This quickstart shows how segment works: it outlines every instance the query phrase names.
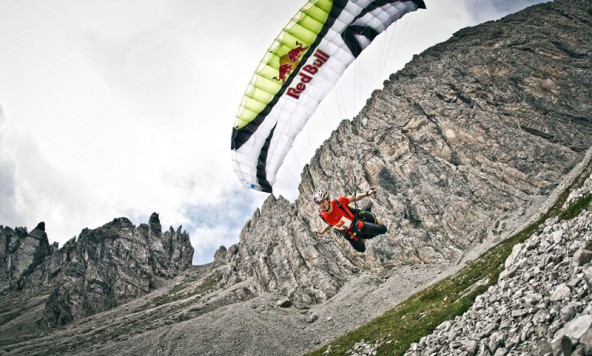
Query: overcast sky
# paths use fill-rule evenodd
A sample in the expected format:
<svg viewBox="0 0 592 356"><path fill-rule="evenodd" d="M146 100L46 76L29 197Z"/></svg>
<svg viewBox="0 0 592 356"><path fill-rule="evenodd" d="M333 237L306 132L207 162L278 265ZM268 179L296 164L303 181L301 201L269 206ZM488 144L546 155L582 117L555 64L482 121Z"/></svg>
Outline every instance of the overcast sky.
<svg viewBox="0 0 592 356"><path fill-rule="evenodd" d="M268 195L243 188L232 170L230 143L231 128L247 84L267 48L305 1L271 0L246 1L240 0L203 1L187 0L0 0L0 225L32 229L41 221L45 222L50 242L58 241L61 245L85 228L96 228L122 215L137 224L146 223L151 212L158 212L164 229L181 225L189 233L195 250L194 264L210 262L219 245L228 246L238 241L240 229ZM351 119L374 89L380 88L383 80L410 60L412 55L448 38L459 29L503 16L543 0L426 0L427 10L420 10L407 16L378 38L357 63L349 68L334 92L330 93L296 143L280 173L279 193L294 200L301 167L341 119Z"/></svg>

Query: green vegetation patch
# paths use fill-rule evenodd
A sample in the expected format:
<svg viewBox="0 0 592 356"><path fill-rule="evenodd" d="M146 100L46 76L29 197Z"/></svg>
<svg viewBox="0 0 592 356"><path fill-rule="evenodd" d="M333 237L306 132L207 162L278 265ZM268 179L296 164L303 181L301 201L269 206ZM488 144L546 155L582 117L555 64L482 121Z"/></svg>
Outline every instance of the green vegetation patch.
<svg viewBox="0 0 592 356"><path fill-rule="evenodd" d="M378 354L403 354L413 342L418 342L422 336L430 334L440 324L466 312L472 305L476 297L484 292L497 281L499 274L504 270L504 262L511 252L514 245L530 236L525 232L503 242L490 250L453 276L447 278L416 294L398 306L363 326L347 334L318 350L314 351L310 355L322 355L330 348L329 354L344 354L362 339L367 343L377 345ZM528 231L535 231L534 227L530 227Z"/></svg>
<svg viewBox="0 0 592 356"><path fill-rule="evenodd" d="M198 286L194 292L198 294L206 293L207 291L216 289L218 284L222 278L222 274L217 273L213 275L208 277L202 284Z"/></svg>
<svg viewBox="0 0 592 356"><path fill-rule="evenodd" d="M181 285L173 287L170 291L152 299L149 307L155 307L170 303L177 301L183 300L193 295L203 294L210 290L216 289L219 282L222 278L222 275L219 273L215 273L206 278L202 283L193 289L189 290L187 285Z"/></svg>
<svg viewBox="0 0 592 356"><path fill-rule="evenodd" d="M590 206L592 202L592 194L590 193L574 202L570 205L566 210L561 213L560 219L565 220L569 220L574 218L580 214L584 210Z"/></svg>

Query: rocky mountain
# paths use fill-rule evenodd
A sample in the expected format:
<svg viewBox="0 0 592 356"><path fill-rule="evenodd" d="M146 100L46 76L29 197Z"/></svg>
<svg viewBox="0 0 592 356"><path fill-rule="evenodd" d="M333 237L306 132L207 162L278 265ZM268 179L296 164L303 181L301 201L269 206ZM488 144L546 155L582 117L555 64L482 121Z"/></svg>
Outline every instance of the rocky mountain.
<svg viewBox="0 0 592 356"><path fill-rule="evenodd" d="M77 238L71 239L59 250L57 244L49 245L44 223L40 223L30 234L25 228L0 227L0 286L7 294L40 291L45 301L43 320L46 325L52 327L65 325L72 321L110 309L146 294L162 285L165 280L173 278L192 264L193 248L185 231L171 229L163 233L158 215L153 213L148 223L135 227L127 218L118 218L96 229L84 229Z"/></svg>
<svg viewBox="0 0 592 356"><path fill-rule="evenodd" d="M301 195L294 203L271 196L244 227L238 244L220 248L210 266L189 266L191 251L186 235L179 230L162 233L153 214L149 224L136 228L123 217L95 230L85 230L78 239L57 250L47 244L42 225L29 234L25 229L3 229L0 310L0 348L6 354L189 354L212 355L241 354L292 355L310 351L384 313L427 286L458 271L470 260L544 214L561 196L574 188L574 179L590 174L592 155L592 12L588 1L560 0L529 8L503 19L459 31L449 40L417 56L376 91L357 117L344 121L318 151L302 174ZM574 319L591 314L585 306L590 296L585 280L586 262L572 267L575 254L589 236L589 210L570 223L549 222L544 231L518 247L500 283L479 299L467 319L439 327L434 336L424 338L410 351L422 354L426 350L490 354L514 347L530 347L530 351L556 347L555 334ZM316 189L328 189L333 196L354 192L349 177L352 170L358 178L358 192L377 186L373 210L386 221L390 232L369 242L366 254L358 254L338 236L317 237L312 231L323 225L309 199ZM563 282L574 292L565 302L550 299ZM463 332L492 324L496 327L478 337ZM538 330L533 324L546 317L550 328ZM503 301L504 315L492 316ZM585 347L579 336L572 347ZM98 313L85 318L84 309ZM592 194L586 184L580 194ZM515 301L506 296L522 293ZM119 267L106 268L114 260Z"/></svg>
<svg viewBox="0 0 592 356"><path fill-rule="evenodd" d="M294 205L283 199L270 197L242 231L239 248L228 260L231 272L225 277L229 284L254 279L253 291L283 293L296 302L308 303L324 301L332 297L351 276L356 267L365 270L410 264L433 264L452 263L474 244L506 236L515 222L531 216L574 166L583 159L585 152L592 144L590 46L590 13L577 1L559 1L533 7L504 19L459 31L451 39L416 56L401 72L392 75L382 91L376 91L360 114L350 122L346 120L317 152L302 176L301 194ZM386 221L390 232L369 242L366 254L356 254L342 238L317 238L312 231L323 224L309 199L316 189L325 189L336 195L353 192L349 179L352 170L358 175L360 193L375 185L379 192L374 202L374 211Z"/></svg>

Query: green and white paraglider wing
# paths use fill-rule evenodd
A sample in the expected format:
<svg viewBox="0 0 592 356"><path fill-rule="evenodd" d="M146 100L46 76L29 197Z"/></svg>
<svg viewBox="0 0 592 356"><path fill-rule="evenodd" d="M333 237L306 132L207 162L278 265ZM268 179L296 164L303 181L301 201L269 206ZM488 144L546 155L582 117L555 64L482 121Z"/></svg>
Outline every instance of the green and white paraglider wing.
<svg viewBox="0 0 592 356"><path fill-rule="evenodd" d="M321 101L329 92L346 69L372 41L377 36L405 14L425 7L423 0L398 1L394 0L310 0L281 32L265 55L250 82L239 109L232 132L231 144L235 171L242 182L250 188L271 193L277 173L295 138L315 111Z"/></svg>

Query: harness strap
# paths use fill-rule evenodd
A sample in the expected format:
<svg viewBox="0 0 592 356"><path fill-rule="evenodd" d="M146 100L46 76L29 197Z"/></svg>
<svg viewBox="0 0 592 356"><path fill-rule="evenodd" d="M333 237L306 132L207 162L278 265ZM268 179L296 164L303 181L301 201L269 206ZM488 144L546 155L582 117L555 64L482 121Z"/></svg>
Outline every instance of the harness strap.
<svg viewBox="0 0 592 356"><path fill-rule="evenodd" d="M346 230L337 230L340 232L344 234L345 235L349 235L352 239L357 241L358 240L357 235L358 230L359 232L357 225L359 221L356 214L353 213L349 208L350 207L344 208L337 199L335 201L339 209L343 211L348 218L352 219L352 223L348 229ZM330 225L324 218L321 213L319 214L324 221L328 224Z"/></svg>
<svg viewBox="0 0 592 356"><path fill-rule="evenodd" d="M336 202L336 203L339 208L350 218L352 219L352 220L356 218L356 215L352 213L348 206L347 209L343 208L343 207L337 199Z"/></svg>

